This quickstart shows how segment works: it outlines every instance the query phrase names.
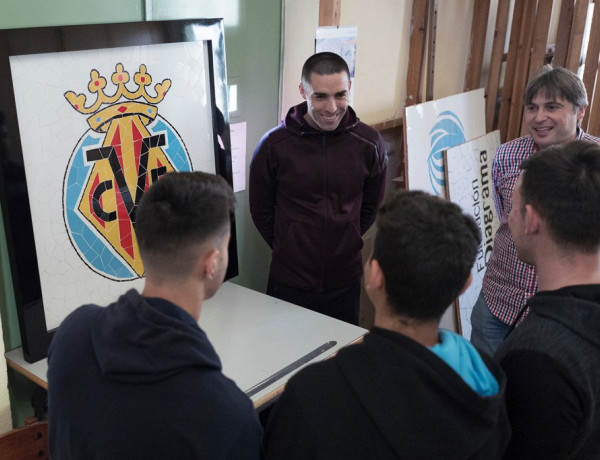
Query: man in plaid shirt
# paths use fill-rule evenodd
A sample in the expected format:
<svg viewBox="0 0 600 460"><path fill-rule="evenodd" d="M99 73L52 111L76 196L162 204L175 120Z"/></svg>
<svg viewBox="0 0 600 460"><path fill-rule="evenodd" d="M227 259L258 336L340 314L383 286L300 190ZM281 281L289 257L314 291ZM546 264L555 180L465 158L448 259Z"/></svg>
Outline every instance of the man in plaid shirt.
<svg viewBox="0 0 600 460"><path fill-rule="evenodd" d="M533 267L518 260L514 242L508 226L508 218L511 208L511 197L520 173L520 164L534 153L553 145L560 144L576 139L584 139L600 143L600 139L586 134L579 126L587 106L587 95L584 85L577 75L566 69L547 66L527 84L523 98L525 110L523 117L530 134L500 145L493 160L492 175L495 205L501 223L495 236L493 250L488 263L480 294L471 314L471 342L482 350L493 355L512 325L525 317L525 302L537 291L537 278Z"/></svg>

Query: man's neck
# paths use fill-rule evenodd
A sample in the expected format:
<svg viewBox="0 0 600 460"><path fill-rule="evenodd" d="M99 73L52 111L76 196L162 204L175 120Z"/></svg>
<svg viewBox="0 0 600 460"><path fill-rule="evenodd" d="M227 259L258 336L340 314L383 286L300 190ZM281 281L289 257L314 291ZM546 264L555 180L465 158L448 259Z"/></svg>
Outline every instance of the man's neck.
<svg viewBox="0 0 600 460"><path fill-rule="evenodd" d="M144 297L156 297L164 299L172 303L187 312L198 322L204 298L204 294L202 290L195 289L193 286L185 286L180 284L162 283L155 283L147 279L143 290L141 294Z"/></svg>
<svg viewBox="0 0 600 460"><path fill-rule="evenodd" d="M538 291L545 291L556 290L567 286L591 284L600 284L600 251L590 254L578 252L573 252L559 256L545 258L535 265L538 278Z"/></svg>
<svg viewBox="0 0 600 460"><path fill-rule="evenodd" d="M380 328L390 330L404 335L425 346L429 347L433 346L439 342L438 332L439 324L439 320L432 320L426 321L395 315L387 315L378 313L376 308L376 312L374 325Z"/></svg>
<svg viewBox="0 0 600 460"><path fill-rule="evenodd" d="M304 116L305 121L313 128L319 131L323 131L322 130L314 121L311 116L307 113Z"/></svg>

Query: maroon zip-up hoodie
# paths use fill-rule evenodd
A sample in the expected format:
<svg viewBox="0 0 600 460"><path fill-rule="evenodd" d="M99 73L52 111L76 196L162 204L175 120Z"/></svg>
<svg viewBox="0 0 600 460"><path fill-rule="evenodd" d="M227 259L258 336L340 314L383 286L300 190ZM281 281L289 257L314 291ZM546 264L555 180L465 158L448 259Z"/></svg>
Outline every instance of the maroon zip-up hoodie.
<svg viewBox="0 0 600 460"><path fill-rule="evenodd" d="M257 229L272 249L270 275L279 282L295 288L319 291L342 287L357 281L362 274L361 248L363 244L362 237L375 220L377 209L384 195L387 160L384 141L377 131L360 121L351 106L335 131L317 131L304 120L308 105L304 102L290 109L284 121L278 126L265 134L256 148L250 167L249 190L250 210Z"/></svg>

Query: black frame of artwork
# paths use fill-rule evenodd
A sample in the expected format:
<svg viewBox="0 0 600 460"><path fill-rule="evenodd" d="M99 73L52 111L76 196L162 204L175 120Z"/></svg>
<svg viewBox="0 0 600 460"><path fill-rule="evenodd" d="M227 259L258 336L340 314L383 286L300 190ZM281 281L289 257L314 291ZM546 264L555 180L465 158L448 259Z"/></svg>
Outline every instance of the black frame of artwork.
<svg viewBox="0 0 600 460"><path fill-rule="evenodd" d="M213 138L216 173L222 176L233 186L230 136L227 97L227 86L223 21L219 19L189 19L183 20L68 26L0 30L0 80L3 84L3 89L0 93L0 199L7 240L13 286L25 361L34 362L46 357L51 338L54 330L47 330L33 230L13 85L9 60L9 56L113 48L129 46L200 41L206 42L209 50L209 73L213 114ZM235 220L232 219L227 279L238 275L238 264Z"/></svg>

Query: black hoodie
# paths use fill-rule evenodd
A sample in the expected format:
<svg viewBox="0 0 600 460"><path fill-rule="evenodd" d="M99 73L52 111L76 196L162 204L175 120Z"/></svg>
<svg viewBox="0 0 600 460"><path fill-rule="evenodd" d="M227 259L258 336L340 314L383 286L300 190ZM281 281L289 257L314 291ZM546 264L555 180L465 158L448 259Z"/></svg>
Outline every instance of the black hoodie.
<svg viewBox="0 0 600 460"><path fill-rule="evenodd" d="M575 285L552 291L541 291L528 300L527 305L531 309L529 314L518 327L511 331L498 349L495 356L507 375L506 405L513 430L513 434L506 453L506 459L600 459L600 285Z"/></svg>
<svg viewBox="0 0 600 460"><path fill-rule="evenodd" d="M86 304L70 314L61 325L51 343L48 362L50 453L55 459L93 459L174 458L247 459L258 458L261 429L251 402L234 383L221 373L221 363L206 335L188 313L163 299L147 299L131 290L107 307Z"/></svg>
<svg viewBox="0 0 600 460"><path fill-rule="evenodd" d="M445 362L424 346L401 334L374 327L363 343L342 349L336 357L307 367L292 378L273 410L264 437L266 459L273 459L379 459L453 460L470 459L492 460L501 458L509 439L510 429L504 403L505 378L499 366L489 357L482 355L485 364L498 382L499 392L492 396L480 396Z"/></svg>

